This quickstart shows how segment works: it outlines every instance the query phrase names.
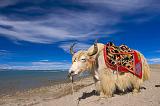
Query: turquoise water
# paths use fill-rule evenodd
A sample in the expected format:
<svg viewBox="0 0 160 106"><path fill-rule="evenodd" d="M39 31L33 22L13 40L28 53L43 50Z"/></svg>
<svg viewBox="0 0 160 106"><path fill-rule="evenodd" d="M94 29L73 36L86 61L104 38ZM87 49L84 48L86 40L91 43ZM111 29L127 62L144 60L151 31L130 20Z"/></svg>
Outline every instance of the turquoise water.
<svg viewBox="0 0 160 106"><path fill-rule="evenodd" d="M8 94L13 93L17 91L21 91L29 89L31 89L43 86L48 86L56 84L62 81L66 81L67 79L67 70L63 71L65 70L51 70L47 71L43 70L44 71L40 70L10 70L6 71L6 70L4 71L0 71L0 95Z"/></svg>

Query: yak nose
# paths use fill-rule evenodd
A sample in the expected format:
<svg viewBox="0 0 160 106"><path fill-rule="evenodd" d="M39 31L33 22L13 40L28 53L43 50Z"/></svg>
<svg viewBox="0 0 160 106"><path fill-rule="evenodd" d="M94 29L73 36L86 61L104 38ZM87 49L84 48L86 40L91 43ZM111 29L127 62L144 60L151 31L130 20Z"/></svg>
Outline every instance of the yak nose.
<svg viewBox="0 0 160 106"><path fill-rule="evenodd" d="M74 71L72 69L69 74L72 75L74 74Z"/></svg>
<svg viewBox="0 0 160 106"><path fill-rule="evenodd" d="M72 76L74 73L74 71L72 69L68 75L68 77Z"/></svg>
<svg viewBox="0 0 160 106"><path fill-rule="evenodd" d="M71 70L70 74L73 74L74 72L75 71Z"/></svg>

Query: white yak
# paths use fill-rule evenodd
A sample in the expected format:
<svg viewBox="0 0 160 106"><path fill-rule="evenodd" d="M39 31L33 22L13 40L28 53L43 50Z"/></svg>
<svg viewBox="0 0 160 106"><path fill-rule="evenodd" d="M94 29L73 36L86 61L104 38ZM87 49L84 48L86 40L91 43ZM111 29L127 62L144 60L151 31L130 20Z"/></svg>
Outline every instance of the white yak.
<svg viewBox="0 0 160 106"><path fill-rule="evenodd" d="M101 95L99 96L107 97L111 97L117 89L123 92L124 92L128 89L132 89L134 94L134 92L138 92L140 91L140 87L144 81L149 79L150 75L150 69L148 64L144 56L139 52L142 62L142 77L141 79L129 72L127 72L123 74L116 74L112 72L116 70L113 70L105 65L107 64L105 64L103 49L105 45L101 43L95 43L95 44L91 46L88 50L81 50L75 53L73 51L73 47L74 45L71 46L70 51L73 56L72 59L72 65L69 71L69 76L72 76L77 75L85 71L90 71L90 72L93 76L97 92Z"/></svg>

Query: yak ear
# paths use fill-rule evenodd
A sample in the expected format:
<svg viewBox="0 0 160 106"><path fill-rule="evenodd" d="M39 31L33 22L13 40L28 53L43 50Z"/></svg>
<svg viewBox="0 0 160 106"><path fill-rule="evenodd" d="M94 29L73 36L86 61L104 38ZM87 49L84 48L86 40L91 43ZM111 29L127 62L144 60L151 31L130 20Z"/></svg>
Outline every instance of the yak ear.
<svg viewBox="0 0 160 106"><path fill-rule="evenodd" d="M97 39L96 41L95 39L94 48L92 52L88 52L88 55L91 56L95 55L98 51L97 43Z"/></svg>

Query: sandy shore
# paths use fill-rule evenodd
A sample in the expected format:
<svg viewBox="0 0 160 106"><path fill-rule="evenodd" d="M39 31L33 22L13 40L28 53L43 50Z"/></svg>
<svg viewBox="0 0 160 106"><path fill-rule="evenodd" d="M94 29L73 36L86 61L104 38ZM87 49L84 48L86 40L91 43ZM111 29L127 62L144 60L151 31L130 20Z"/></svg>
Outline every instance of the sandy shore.
<svg viewBox="0 0 160 106"><path fill-rule="evenodd" d="M18 92L14 95L6 95L0 98L0 105L3 106L78 106L106 106L144 106L160 106L160 87L156 87L156 85L160 85L160 65L151 65L151 78L150 80L145 82L142 86L141 92L137 94L133 94L130 92L126 94L121 95L115 94L115 96L110 98L104 99L99 99L99 96L96 95L94 91L95 91L95 88L91 77L86 78L76 82L74 85L74 89L75 91L73 95L72 94L71 85L70 83L66 83L48 87L37 88L37 89L27 91L22 93L23 92Z"/></svg>

